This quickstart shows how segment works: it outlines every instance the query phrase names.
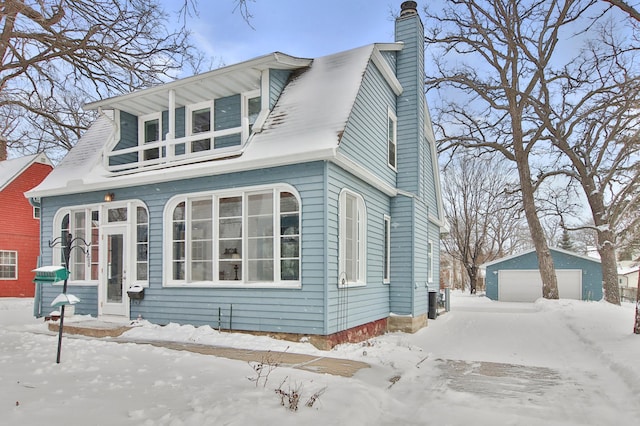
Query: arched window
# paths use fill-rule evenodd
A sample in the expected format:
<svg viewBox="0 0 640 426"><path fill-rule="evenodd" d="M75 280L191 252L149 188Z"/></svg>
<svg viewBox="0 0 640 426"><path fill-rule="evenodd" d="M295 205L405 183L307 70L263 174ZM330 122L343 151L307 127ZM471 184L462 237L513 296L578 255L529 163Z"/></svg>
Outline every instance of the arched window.
<svg viewBox="0 0 640 426"><path fill-rule="evenodd" d="M165 232L167 236L165 250L165 285L214 286L273 286L298 287L300 283L300 202L296 191L287 184L267 187L253 187L229 191L224 191L175 197L167 205L165 212Z"/></svg>
<svg viewBox="0 0 640 426"><path fill-rule="evenodd" d="M149 215L146 207L141 201L133 200L120 203L109 203L98 205L75 206L59 210L54 219L54 229L58 230L54 237L59 237L61 242L53 251L53 264L60 265L65 263L63 246L67 240L67 235L71 234L73 239L80 238L87 243L87 248L79 240L77 246L82 249L73 249L70 254L69 265L70 276L68 281L95 284L99 281L100 259L100 241L99 237L101 227L119 223L130 223L130 234L127 239L129 245L128 252L136 254L130 260L135 272L134 277L135 282L142 285L148 285L148 279Z"/></svg>

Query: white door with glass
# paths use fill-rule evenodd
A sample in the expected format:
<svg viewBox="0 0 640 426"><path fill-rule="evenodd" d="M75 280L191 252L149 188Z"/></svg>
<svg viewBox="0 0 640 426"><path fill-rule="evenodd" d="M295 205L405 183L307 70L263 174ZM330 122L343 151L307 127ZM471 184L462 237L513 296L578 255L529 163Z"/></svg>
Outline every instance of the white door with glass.
<svg viewBox="0 0 640 426"><path fill-rule="evenodd" d="M129 317L129 299L127 293L128 286L127 281L127 230L126 226L104 227L101 253L103 253L101 265L102 272L101 276L99 294L99 315L118 316Z"/></svg>

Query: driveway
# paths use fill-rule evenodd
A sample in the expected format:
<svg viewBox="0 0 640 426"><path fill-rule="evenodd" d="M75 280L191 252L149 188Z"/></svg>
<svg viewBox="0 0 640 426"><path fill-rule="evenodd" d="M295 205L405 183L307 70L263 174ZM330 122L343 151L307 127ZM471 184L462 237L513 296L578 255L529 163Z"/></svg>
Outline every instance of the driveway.
<svg viewBox="0 0 640 426"><path fill-rule="evenodd" d="M601 349L594 341L588 330L581 326L580 317L574 312L575 302L557 302L551 310L546 303L509 303L478 300L453 306L452 311L431 322L425 330L408 340L428 350L428 365L433 366L430 373L419 373L413 381L420 380L424 383L422 396L423 404L415 412L416 418L438 417L440 424L463 424L473 417L476 424L571 425L595 425L640 424L640 378L622 362ZM402 379L394 386L401 390ZM444 409L439 403L447 403Z"/></svg>

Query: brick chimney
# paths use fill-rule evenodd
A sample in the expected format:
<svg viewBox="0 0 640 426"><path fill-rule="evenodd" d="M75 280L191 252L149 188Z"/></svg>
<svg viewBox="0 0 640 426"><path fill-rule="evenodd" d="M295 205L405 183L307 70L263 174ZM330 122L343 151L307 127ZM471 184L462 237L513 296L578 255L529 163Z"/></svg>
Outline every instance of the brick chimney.
<svg viewBox="0 0 640 426"><path fill-rule="evenodd" d="M4 136L0 136L0 161L3 161L7 159L7 140Z"/></svg>

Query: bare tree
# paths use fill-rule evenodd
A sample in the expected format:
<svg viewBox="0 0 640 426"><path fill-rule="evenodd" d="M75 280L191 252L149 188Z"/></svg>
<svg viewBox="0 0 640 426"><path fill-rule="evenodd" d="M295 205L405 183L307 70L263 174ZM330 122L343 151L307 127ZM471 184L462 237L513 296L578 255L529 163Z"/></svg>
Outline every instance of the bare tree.
<svg viewBox="0 0 640 426"><path fill-rule="evenodd" d="M623 220L631 218L636 211L640 197L640 73L636 65L639 51L620 34L621 23L608 20L596 23L593 29L598 29L599 39L591 38L586 48L560 70L538 69L541 76L542 96L537 96L534 102L539 116L550 134L550 139L558 153L556 170L550 171L547 175L564 174L580 184L590 209L597 238L597 247L602 264L605 298L609 303L620 304L617 274L616 241ZM640 218L634 217L625 227L635 229L640 222Z"/></svg>
<svg viewBox="0 0 640 426"><path fill-rule="evenodd" d="M4 129L13 148L33 146L39 151L47 147L39 144L52 143L66 149L92 119L84 120L77 117L80 110L79 99L90 99L130 91L159 82L180 70L191 51L185 29L168 30L167 16L156 2L133 0L128 1L110 0L86 1L81 0L30 2L19 0L8 0L0 5L0 49L3 59L0 71L0 113L5 120L13 122L13 127Z"/></svg>
<svg viewBox="0 0 640 426"><path fill-rule="evenodd" d="M481 264L511 253L518 245L523 223L520 217L519 202L505 190L512 186L514 178L512 171L504 161L494 155L483 157L459 157L451 160L444 169L442 191L445 216L450 226L449 234L443 240L445 251L454 259L459 261L464 267L469 280L471 294L475 293Z"/></svg>
<svg viewBox="0 0 640 426"><path fill-rule="evenodd" d="M11 148L21 151L40 151L58 148L67 151L92 119L81 111L81 102L136 90L173 78L193 59L199 57L189 42L188 32L185 26L175 25L157 0L44 0L40 1L6 0L0 3L0 52L2 59L0 70L0 133L8 139ZM192 0L184 0L182 10L185 15L196 9Z"/></svg>
<svg viewBox="0 0 640 426"><path fill-rule="evenodd" d="M635 316L634 333L640 335L640 273L639 275L637 286Z"/></svg>
<svg viewBox="0 0 640 426"><path fill-rule="evenodd" d="M621 0L604 0L614 6L619 8L626 13L632 18L636 20L636 21L640 21L640 11L633 6L627 1Z"/></svg>
<svg viewBox="0 0 640 426"><path fill-rule="evenodd" d="M567 26L575 22L594 1L569 1L521 2L514 0L453 0L448 2L441 13L427 13L428 20L426 40L434 71L427 76L426 86L428 90L436 89L444 101L437 110L440 134L440 150L455 150L469 148L499 152L516 165L522 205L536 251L543 284L543 297L551 299L558 298L557 280L552 259L539 217L534 195L538 183L532 173L533 156L548 149L543 128L533 116L531 100L539 94L541 74L537 71L549 66L559 41L559 33ZM535 56L529 56L524 52L533 52Z"/></svg>

